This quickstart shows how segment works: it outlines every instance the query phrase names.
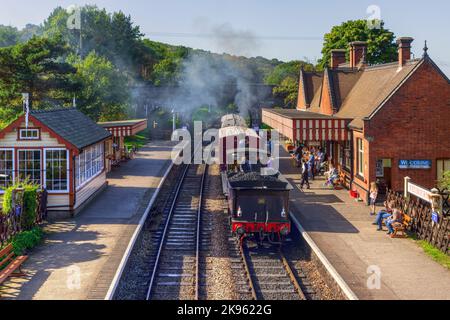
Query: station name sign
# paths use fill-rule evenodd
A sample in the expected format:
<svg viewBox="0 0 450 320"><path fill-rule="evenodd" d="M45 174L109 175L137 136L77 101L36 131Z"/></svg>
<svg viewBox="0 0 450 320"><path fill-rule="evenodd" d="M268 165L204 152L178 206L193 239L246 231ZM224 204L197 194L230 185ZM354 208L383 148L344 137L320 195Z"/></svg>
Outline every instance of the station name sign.
<svg viewBox="0 0 450 320"><path fill-rule="evenodd" d="M399 168L402 169L431 169L432 167L432 160L399 160Z"/></svg>
<svg viewBox="0 0 450 320"><path fill-rule="evenodd" d="M431 202L431 199L432 193L428 190L412 183L408 183L407 189L408 193L412 194L428 202Z"/></svg>

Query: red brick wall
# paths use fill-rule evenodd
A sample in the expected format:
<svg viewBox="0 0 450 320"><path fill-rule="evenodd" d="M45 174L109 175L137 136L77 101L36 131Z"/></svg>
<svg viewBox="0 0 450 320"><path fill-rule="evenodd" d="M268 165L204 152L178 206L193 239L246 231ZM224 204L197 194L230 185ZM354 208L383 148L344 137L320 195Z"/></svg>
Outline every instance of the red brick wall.
<svg viewBox="0 0 450 320"><path fill-rule="evenodd" d="M305 110L306 108L305 101L304 92L301 79L300 81L299 79L299 89L298 93L297 108L299 110Z"/></svg>
<svg viewBox="0 0 450 320"><path fill-rule="evenodd" d="M329 115L333 115L333 110L331 102L331 98L330 95L328 78L326 76L323 81L321 100L320 107L320 112L323 114Z"/></svg>
<svg viewBox="0 0 450 320"><path fill-rule="evenodd" d="M397 190L403 190L403 180L405 176L411 177L412 181L428 188L435 187L437 176L436 163L438 159L450 158L450 128L449 124L450 110L450 84L429 62L425 62L408 80L403 86L372 119L365 124L365 136L371 136L375 139L370 145L370 159L368 159L369 181L375 181L375 174L376 160L383 158L392 158L392 189ZM399 159L425 159L432 160L432 170L399 170Z"/></svg>

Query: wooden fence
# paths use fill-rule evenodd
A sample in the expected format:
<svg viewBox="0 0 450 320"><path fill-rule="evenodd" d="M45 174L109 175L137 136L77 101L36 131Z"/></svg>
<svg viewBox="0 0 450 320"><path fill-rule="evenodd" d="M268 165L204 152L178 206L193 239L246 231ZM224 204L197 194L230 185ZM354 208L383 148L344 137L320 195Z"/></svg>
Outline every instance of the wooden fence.
<svg viewBox="0 0 450 320"><path fill-rule="evenodd" d="M11 212L7 213L2 213L0 210L0 248L2 247L16 235L22 231L21 226L21 219L22 209L17 209L17 208ZM47 211L47 192L43 191L38 192L36 200L38 204L36 212L35 226L40 224L46 219Z"/></svg>
<svg viewBox="0 0 450 320"><path fill-rule="evenodd" d="M446 254L450 253L449 247L450 233L450 217L447 215L440 218L439 224L432 223L432 212L431 205L425 203L417 199L407 199L401 194L388 190L387 197L387 201L394 201L397 208L401 208L403 212L412 218L412 221L409 228L411 232L415 233L420 240L425 240Z"/></svg>

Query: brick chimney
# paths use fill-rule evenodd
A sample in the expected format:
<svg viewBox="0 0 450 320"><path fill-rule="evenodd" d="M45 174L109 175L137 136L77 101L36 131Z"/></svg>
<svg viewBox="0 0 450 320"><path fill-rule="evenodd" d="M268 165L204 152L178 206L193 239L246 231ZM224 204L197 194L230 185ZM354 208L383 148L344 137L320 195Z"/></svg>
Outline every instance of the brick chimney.
<svg viewBox="0 0 450 320"><path fill-rule="evenodd" d="M405 65L407 61L411 59L411 44L414 40L413 38L409 37L402 37L397 40L398 48L398 56L399 66L401 67Z"/></svg>
<svg viewBox="0 0 450 320"><path fill-rule="evenodd" d="M350 67L352 68L356 68L362 62L364 62L362 58L366 58L365 55L367 52L367 43L365 42L360 41L350 42Z"/></svg>
<svg viewBox="0 0 450 320"><path fill-rule="evenodd" d="M342 64L346 63L346 50L344 49L334 49L332 50L331 51L331 55L330 68L334 69L338 68L340 64Z"/></svg>

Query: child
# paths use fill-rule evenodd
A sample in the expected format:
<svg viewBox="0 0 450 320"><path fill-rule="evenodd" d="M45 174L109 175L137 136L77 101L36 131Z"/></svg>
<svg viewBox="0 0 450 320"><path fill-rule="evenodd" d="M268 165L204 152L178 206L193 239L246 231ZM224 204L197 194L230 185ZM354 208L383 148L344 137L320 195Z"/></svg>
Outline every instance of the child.
<svg viewBox="0 0 450 320"><path fill-rule="evenodd" d="M369 189L370 195L370 201L371 211L370 215L375 215L376 209L376 202L378 194L378 187L376 183L377 182L372 182L370 186L370 191Z"/></svg>

